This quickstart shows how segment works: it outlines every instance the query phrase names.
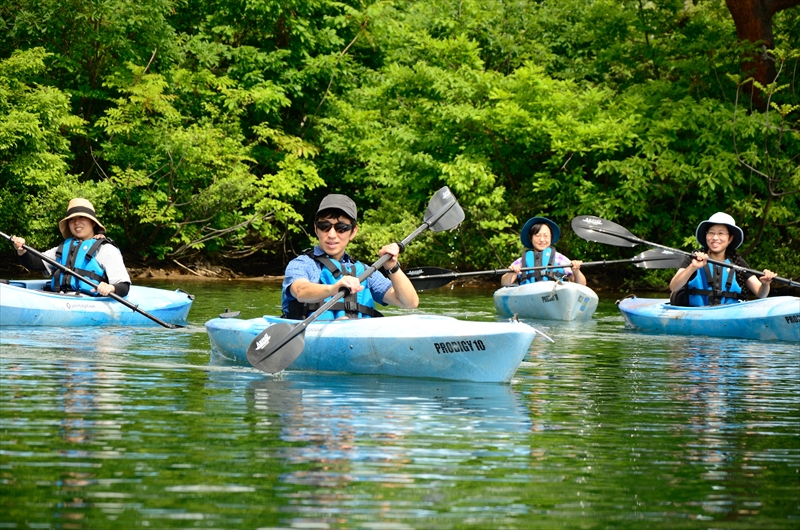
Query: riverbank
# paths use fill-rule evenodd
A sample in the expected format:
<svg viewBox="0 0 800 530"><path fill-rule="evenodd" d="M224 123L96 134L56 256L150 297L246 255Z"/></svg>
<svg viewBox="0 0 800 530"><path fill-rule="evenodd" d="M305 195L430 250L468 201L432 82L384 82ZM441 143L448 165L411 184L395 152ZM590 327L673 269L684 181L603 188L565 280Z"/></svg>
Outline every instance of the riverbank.
<svg viewBox="0 0 800 530"><path fill-rule="evenodd" d="M132 261L128 263L128 270L133 282L150 280L197 281L226 281L281 282L284 275L275 273L274 266L262 262L248 263L237 269L228 266L203 262L185 263L175 260L148 263ZM613 270L605 269L594 269L587 276L588 286L598 293L612 293L627 294L646 291L668 297L668 279L664 280L663 287L646 276L639 269L617 268ZM486 275L457 278L448 285L453 287L487 289L500 287L499 276ZM32 276L30 272L19 264L3 262L0 266L0 277L8 279ZM780 283L773 283L770 296L800 296L798 290ZM268 270L269 273L259 274L260 270Z"/></svg>

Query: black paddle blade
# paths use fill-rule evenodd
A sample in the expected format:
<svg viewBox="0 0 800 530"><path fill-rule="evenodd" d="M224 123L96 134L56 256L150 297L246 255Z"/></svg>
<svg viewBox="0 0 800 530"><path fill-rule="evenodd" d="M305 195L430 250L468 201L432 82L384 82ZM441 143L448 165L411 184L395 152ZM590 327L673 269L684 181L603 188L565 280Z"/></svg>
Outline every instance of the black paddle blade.
<svg viewBox="0 0 800 530"><path fill-rule="evenodd" d="M282 371L294 362L304 349L304 334L301 332L281 346L282 341L295 330L297 324L281 323L269 326L253 340L247 350L247 359L253 367L271 374Z"/></svg>
<svg viewBox="0 0 800 530"><path fill-rule="evenodd" d="M436 192L430 201L423 219L427 222L447 205L452 204L449 210L430 226L429 229L435 232L450 230L457 227L465 218L465 214L452 193L446 185Z"/></svg>
<svg viewBox="0 0 800 530"><path fill-rule="evenodd" d="M648 269L661 269L680 268L684 258L684 254L677 254L669 251L658 249L652 249L641 253L632 258L636 267Z"/></svg>
<svg viewBox="0 0 800 530"><path fill-rule="evenodd" d="M445 286L450 283L456 278L457 274L447 269L436 267L420 267L405 271L405 274L410 280L412 284L417 291L422 291L434 289Z"/></svg>
<svg viewBox="0 0 800 530"><path fill-rule="evenodd" d="M585 240L617 246L628 247L633 247L643 242L623 227L612 222L598 217L586 215L575 217L571 222L571 226L574 232L580 237Z"/></svg>

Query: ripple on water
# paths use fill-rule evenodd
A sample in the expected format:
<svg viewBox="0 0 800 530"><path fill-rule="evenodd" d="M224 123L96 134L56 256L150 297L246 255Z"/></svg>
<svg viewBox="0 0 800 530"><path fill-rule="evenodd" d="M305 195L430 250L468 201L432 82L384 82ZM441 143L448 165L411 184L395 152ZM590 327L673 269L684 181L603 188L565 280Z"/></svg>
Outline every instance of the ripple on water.
<svg viewBox="0 0 800 530"><path fill-rule="evenodd" d="M800 353L796 345L725 339L656 336L627 331L612 301L603 300L594 319L586 323L527 322L555 339L555 344L536 337L511 386L357 376L290 373L273 377L224 359L212 359L202 323L229 307L249 318L275 312L280 287L254 282L234 282L186 288L198 297L188 329L4 330L0 331L0 444L1 524L17 526L296 528L528 528L537 526L705 528L712 527L791 527L800 519L798 475L800 468ZM476 320L496 320L490 292L456 289L423 294L420 311Z"/></svg>

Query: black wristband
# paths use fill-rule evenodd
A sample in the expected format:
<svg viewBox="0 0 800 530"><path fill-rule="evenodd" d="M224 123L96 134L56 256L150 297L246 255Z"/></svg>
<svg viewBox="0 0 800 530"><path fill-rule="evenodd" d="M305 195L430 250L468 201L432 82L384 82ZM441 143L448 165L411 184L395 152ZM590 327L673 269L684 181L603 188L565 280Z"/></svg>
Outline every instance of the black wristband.
<svg viewBox="0 0 800 530"><path fill-rule="evenodd" d="M401 266L399 262L397 262L395 266L392 269L388 270L384 268L384 272L385 270L387 275L391 275L395 273L399 270L400 270Z"/></svg>

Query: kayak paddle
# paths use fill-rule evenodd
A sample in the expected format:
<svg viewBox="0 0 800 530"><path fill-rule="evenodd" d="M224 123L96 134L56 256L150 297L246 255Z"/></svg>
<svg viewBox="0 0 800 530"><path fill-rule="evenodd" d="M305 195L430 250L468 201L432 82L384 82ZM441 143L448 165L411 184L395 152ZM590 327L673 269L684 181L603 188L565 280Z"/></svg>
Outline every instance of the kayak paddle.
<svg viewBox="0 0 800 530"><path fill-rule="evenodd" d="M586 240L617 246L632 247L643 244L686 256L692 256L692 253L657 244L640 239L623 227L610 221L597 217L588 215L576 217L571 221L571 227L578 236ZM764 272L708 258L708 262L739 271L751 273L762 277ZM795 287L800 287L800 283L784 278L776 276L773 280Z"/></svg>
<svg viewBox="0 0 800 530"><path fill-rule="evenodd" d="M247 357L252 366L268 373L277 373L289 366L302 353L304 346L304 332L306 327L329 309L342 298L348 294L345 290L341 290L304 320L296 324L282 323L269 326L252 341L247 350ZM447 186L439 189L430 201L424 217L424 223L399 243L401 251L414 239L428 228L435 232L450 230L458 226L464 220L464 212ZM391 258L391 254L385 254L358 276L359 282L363 282Z"/></svg>
<svg viewBox="0 0 800 530"><path fill-rule="evenodd" d="M484 275L498 275L513 272L509 269L502 269L468 272L457 272L442 268L434 267L420 267L405 272L417 291L423 291L442 287L452 282L458 277ZM582 263L581 268L588 266L605 265L624 263L631 263L641 268L655 269L678 268L684 258L680 255L661 250L650 250L628 259L595 261ZM520 271L526 271L550 269L570 267L571 263L567 264L521 268Z"/></svg>
<svg viewBox="0 0 800 530"><path fill-rule="evenodd" d="M68 274L72 275L79 280L88 284L97 289L98 284L63 265L27 245L21 246L27 251L40 258L44 261ZM150 314L123 298L112 292L108 296L125 306L166 328L172 329L185 327L178 325L165 322L155 316ZM0 236L12 242L12 237L0 231Z"/></svg>

